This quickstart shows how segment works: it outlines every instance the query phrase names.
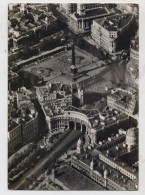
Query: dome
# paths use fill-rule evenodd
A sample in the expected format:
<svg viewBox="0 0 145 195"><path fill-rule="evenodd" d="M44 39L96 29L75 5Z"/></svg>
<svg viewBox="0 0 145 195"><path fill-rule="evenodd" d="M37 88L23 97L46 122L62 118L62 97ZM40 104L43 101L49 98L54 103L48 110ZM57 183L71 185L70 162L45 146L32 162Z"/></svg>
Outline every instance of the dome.
<svg viewBox="0 0 145 195"><path fill-rule="evenodd" d="M136 141L134 128L131 128L133 129L129 129L127 132L126 137L126 144L128 147L128 151L130 152L131 151L131 147L134 146Z"/></svg>
<svg viewBox="0 0 145 195"><path fill-rule="evenodd" d="M129 137L135 138L135 132L133 128L131 130L130 128L127 132L126 136Z"/></svg>

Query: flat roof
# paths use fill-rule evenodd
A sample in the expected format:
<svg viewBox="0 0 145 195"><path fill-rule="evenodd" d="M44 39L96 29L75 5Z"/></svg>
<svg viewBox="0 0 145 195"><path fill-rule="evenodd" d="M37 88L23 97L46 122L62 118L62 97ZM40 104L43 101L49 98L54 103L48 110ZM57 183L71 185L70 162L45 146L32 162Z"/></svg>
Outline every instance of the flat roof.
<svg viewBox="0 0 145 195"><path fill-rule="evenodd" d="M57 170L56 178L64 184L65 186L71 190L103 190L105 189L98 184L87 177L83 175L73 168L68 166L66 166L62 168Z"/></svg>
<svg viewBox="0 0 145 195"><path fill-rule="evenodd" d="M86 153L82 153L84 154L75 154L76 157L81 161L87 165L90 166L90 164L93 158L94 162L94 171L96 171L103 177L104 172L105 168L108 172L108 178L115 182L117 184L127 189L128 190L135 190L135 185L134 181L133 181L123 174L118 170L113 168L109 165L103 161L101 160L96 156L97 154L94 156L92 156L89 152L89 154L86 159ZM126 166L123 168L131 172L131 169L127 166ZM111 158L106 156L106 158L111 159ZM136 173L132 173L135 175L136 175ZM116 163L118 164L118 160ZM92 152L93 154L93 151Z"/></svg>
<svg viewBox="0 0 145 195"><path fill-rule="evenodd" d="M94 119L91 119L89 120L90 122L93 126L93 128L97 130L98 129L99 129L104 126L106 127L108 125L114 124L115 121L127 118L128 116L124 113L121 114L121 113L118 115L113 114L115 115L113 116L106 116L106 117L103 121L99 116Z"/></svg>
<svg viewBox="0 0 145 195"><path fill-rule="evenodd" d="M106 18L96 19L95 21L107 30L110 31L116 31L122 28L129 23L130 19L131 20L133 16L134 15L130 14L126 13L128 14L117 14L105 17Z"/></svg>
<svg viewBox="0 0 145 195"><path fill-rule="evenodd" d="M19 124L12 120L13 121L9 120L8 123L8 130L9 132L16 128L17 127L21 125Z"/></svg>
<svg viewBox="0 0 145 195"><path fill-rule="evenodd" d="M104 14L107 14L108 12L106 8L96 8L98 9L86 11L86 14L84 15L79 15L78 13L74 13L75 17L79 19L80 18L92 17L97 16Z"/></svg>

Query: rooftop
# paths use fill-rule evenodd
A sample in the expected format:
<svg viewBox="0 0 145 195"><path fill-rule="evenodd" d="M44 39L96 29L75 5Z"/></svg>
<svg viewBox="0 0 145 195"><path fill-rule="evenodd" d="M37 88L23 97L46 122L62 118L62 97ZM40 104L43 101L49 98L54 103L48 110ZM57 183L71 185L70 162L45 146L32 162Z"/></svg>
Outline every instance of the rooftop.
<svg viewBox="0 0 145 195"><path fill-rule="evenodd" d="M74 13L75 17L79 19L80 18L94 17L96 16L97 18L97 16L107 14L108 12L106 8L102 7L103 8L98 8L94 10L92 10L86 11L86 14L84 15L79 15L78 13Z"/></svg>
<svg viewBox="0 0 145 195"><path fill-rule="evenodd" d="M128 91L127 90L115 89L112 94L109 95L109 97L113 98L115 100L121 105L125 107L129 106L129 105L134 98L133 99L134 96Z"/></svg>
<svg viewBox="0 0 145 195"><path fill-rule="evenodd" d="M8 130L9 132L15 128L21 125L15 122L15 121L10 119L8 122Z"/></svg>
<svg viewBox="0 0 145 195"><path fill-rule="evenodd" d="M94 162L94 171L97 171L98 173L98 174L102 175L103 178L104 170L106 169L108 173L108 176L107 177L116 183L125 188L128 190L135 190L135 185L134 181L130 180L127 176L124 175L119 171L115 169L114 169L110 166L101 160L96 156L92 156L85 153L81 154L76 154L75 156L82 162L88 165L89 167L92 160L93 158Z"/></svg>
<svg viewBox="0 0 145 195"><path fill-rule="evenodd" d="M26 33L30 30L35 28L36 31L37 29L38 28L43 27L44 24L50 25L52 23L57 20L52 14L47 14L47 12L41 11L43 10L39 11L37 7L36 9L34 5L33 8L29 8L29 11L26 9L28 11L23 13L19 11L16 13L11 14L9 17L9 19L11 27L10 29L11 31L9 34L9 38L12 37L19 38L23 35L26 35ZM47 21L45 21L45 18L47 18ZM16 33L17 30L17 35ZM24 33L22 32L25 32L25 34ZM12 30L13 28L13 32Z"/></svg>
<svg viewBox="0 0 145 195"><path fill-rule="evenodd" d="M104 152L106 155L106 149L108 152L109 150L110 152L113 147L115 151L116 152L114 156L114 157L120 154L121 152L122 154L122 147L124 152L124 149L126 152L126 150L122 145L123 141L125 141L125 135L116 134L118 135L116 136L117 135L113 136L108 136L110 137L102 141L102 145L97 145L97 149ZM116 147L117 145L118 149L117 151ZM111 155L111 151L109 154Z"/></svg>
<svg viewBox="0 0 145 195"><path fill-rule="evenodd" d="M123 28L126 25L132 20L133 16L132 14L116 14L114 15L105 17L105 18L98 19L94 20L106 29L106 30L111 31L118 31L118 30Z"/></svg>
<svg viewBox="0 0 145 195"><path fill-rule="evenodd" d="M119 120L127 118L127 115L123 113L117 114L113 113L115 114L111 115L113 114L107 115L103 118L102 119L99 115L94 118L89 120L92 125L93 128L97 130L98 130L104 126L110 125L118 121Z"/></svg>
<svg viewBox="0 0 145 195"><path fill-rule="evenodd" d="M105 189L87 177L83 175L71 167L67 166L66 166L62 168L57 170L56 178L60 181L68 188L71 190L103 190Z"/></svg>
<svg viewBox="0 0 145 195"><path fill-rule="evenodd" d="M122 167L127 171L131 173L135 176L137 177L138 175L137 171L131 167L126 164L123 160L122 161L120 157L120 160L117 156L113 157L110 155L106 155L102 153L101 155L105 156L105 157L118 165ZM124 151L123 150L122 154L125 154L125 150L126 152L125 148ZM126 154L128 153L127 151ZM114 147L113 148L114 150Z"/></svg>
<svg viewBox="0 0 145 195"><path fill-rule="evenodd" d="M38 88L37 90L39 94L39 95L43 96L47 96L45 95L49 96L49 95L54 93L54 92L58 93L63 92L65 92L66 95L70 95L71 93L71 86L67 84L62 84L59 82L57 83L50 83L50 86L49 83L44 87Z"/></svg>
<svg viewBox="0 0 145 195"><path fill-rule="evenodd" d="M17 92L9 91L9 97L8 95L9 102L11 99L11 104L8 105L8 109L9 117L11 120L9 124L9 128L10 130L14 128L23 120L23 121L27 122L29 121L37 115L37 113L35 109L34 104L32 103L30 98L28 94L27 96L27 89L25 87L21 87ZM17 107L16 107L15 103L16 105L15 98L17 98ZM14 122L14 123L12 122L13 120ZM11 127L10 125L11 123Z"/></svg>

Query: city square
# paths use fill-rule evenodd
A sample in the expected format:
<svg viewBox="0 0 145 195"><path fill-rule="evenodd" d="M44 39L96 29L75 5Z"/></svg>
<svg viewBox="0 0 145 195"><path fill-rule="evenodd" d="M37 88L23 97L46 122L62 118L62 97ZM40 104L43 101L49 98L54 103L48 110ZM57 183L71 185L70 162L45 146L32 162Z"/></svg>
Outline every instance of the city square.
<svg viewBox="0 0 145 195"><path fill-rule="evenodd" d="M73 3L61 4L49 4L9 3L8 8L8 47L9 51L8 60L8 189L13 190L88 190L102 191L106 190L117 191L138 191L139 167L138 144L139 127L138 123L139 117L138 106L139 108L139 94L138 90L139 70L139 19L138 21L139 12L137 4L102 4L98 3L94 4Z"/></svg>

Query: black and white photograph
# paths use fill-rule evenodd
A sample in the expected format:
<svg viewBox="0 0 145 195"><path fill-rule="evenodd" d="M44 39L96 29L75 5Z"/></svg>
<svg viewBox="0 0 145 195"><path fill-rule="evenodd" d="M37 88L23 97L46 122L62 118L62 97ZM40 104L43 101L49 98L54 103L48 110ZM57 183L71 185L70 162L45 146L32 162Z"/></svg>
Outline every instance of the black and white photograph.
<svg viewBox="0 0 145 195"><path fill-rule="evenodd" d="M34 3L18 3L7 3L7 17L8 21L7 25L8 33L7 37L8 53L7 60L8 58L7 123L7 146L8 150L7 155L7 186L8 190L63 191L139 191L139 84L139 18L140 6L136 3L101 3L96 1L96 3L60 3Z"/></svg>

